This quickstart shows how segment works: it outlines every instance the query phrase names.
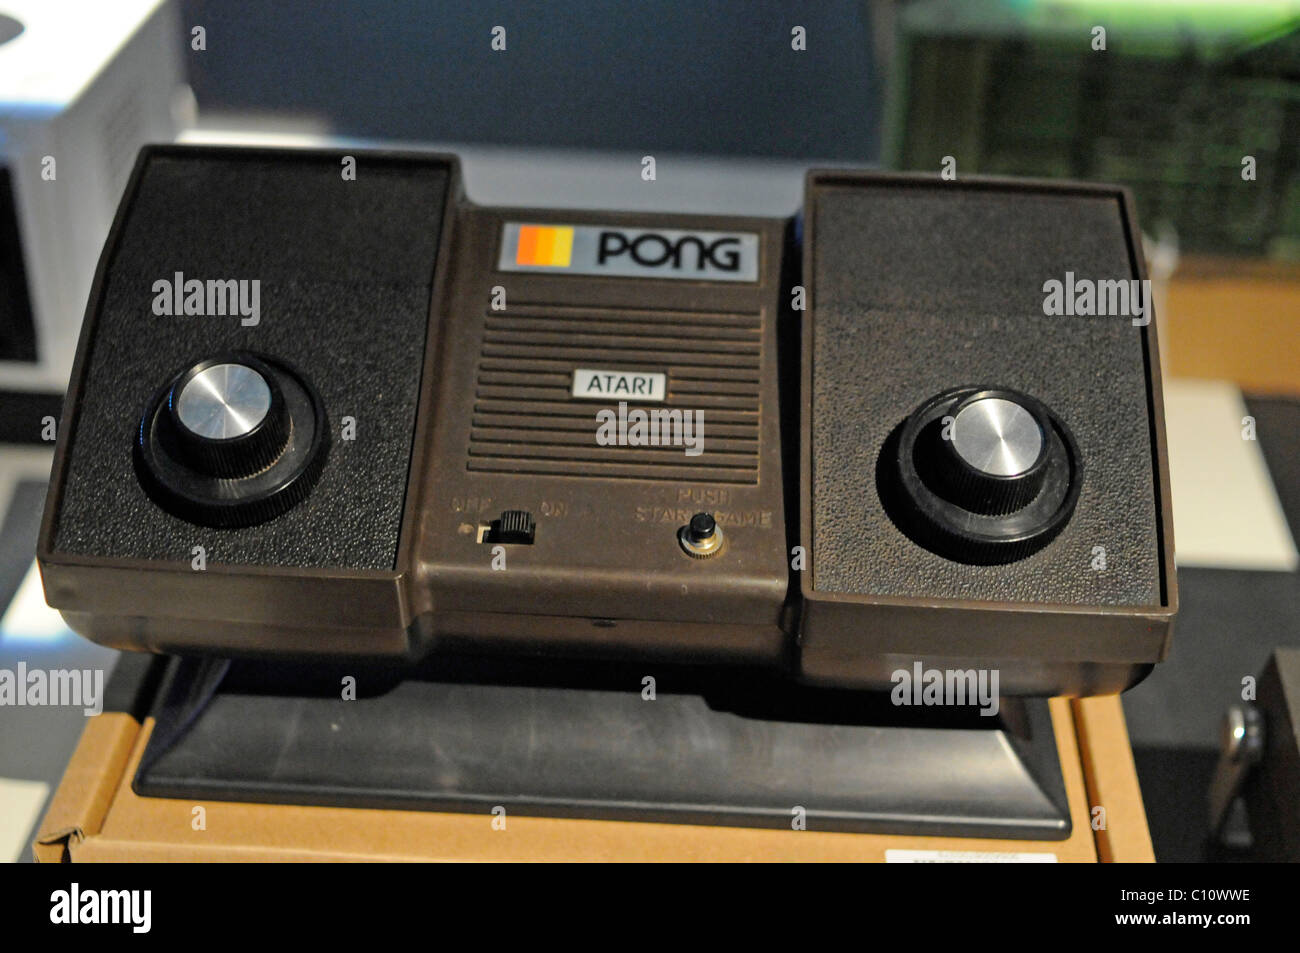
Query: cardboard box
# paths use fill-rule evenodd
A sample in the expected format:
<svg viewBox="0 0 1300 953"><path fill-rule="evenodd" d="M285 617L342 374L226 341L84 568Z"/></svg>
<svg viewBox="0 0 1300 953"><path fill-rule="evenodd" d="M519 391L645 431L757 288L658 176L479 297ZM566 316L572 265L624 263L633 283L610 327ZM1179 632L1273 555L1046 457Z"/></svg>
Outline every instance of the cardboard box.
<svg viewBox="0 0 1300 953"><path fill-rule="evenodd" d="M1071 836L1062 842L897 836L509 816L504 830L494 830L491 815L270 805L138 797L130 783L153 726L126 713L108 712L90 720L40 828L33 851L40 862L151 861L812 861L882 861L892 851L1050 855L1059 862L1150 861L1154 859L1120 702L1114 696L1072 701L1053 698L1050 705L1073 825ZM1105 807L1105 828L1094 831L1093 818L1095 806Z"/></svg>
<svg viewBox="0 0 1300 953"><path fill-rule="evenodd" d="M1200 258L1190 258L1182 263L1169 284L1166 312L1161 318L1160 338L1168 374L1179 377L1232 380L1250 394L1300 395L1300 348L1296 347L1296 328L1300 318L1300 266L1259 262Z"/></svg>

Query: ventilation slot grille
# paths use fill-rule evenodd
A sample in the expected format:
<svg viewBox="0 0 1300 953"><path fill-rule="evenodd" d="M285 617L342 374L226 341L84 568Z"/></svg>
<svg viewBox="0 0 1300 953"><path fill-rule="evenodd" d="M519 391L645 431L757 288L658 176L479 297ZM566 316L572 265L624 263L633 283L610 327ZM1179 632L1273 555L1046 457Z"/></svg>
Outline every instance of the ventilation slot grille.
<svg viewBox="0 0 1300 953"><path fill-rule="evenodd" d="M745 484L758 483L762 318L761 314L517 305L506 312L488 312L477 371L476 394L467 466L471 470L501 473ZM617 409L618 396L606 402L571 397L573 371L578 368L667 374L667 398L663 403L629 404L629 408L701 411L704 427L700 454L688 457L683 446L601 446L597 441L597 412L604 408Z"/></svg>

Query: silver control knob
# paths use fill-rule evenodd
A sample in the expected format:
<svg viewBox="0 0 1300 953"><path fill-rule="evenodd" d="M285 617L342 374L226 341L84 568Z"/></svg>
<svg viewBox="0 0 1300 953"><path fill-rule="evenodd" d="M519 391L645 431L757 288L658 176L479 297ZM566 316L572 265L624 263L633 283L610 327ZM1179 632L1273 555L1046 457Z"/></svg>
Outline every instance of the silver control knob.
<svg viewBox="0 0 1300 953"><path fill-rule="evenodd" d="M212 440L222 440L241 437L251 432L264 420L271 405L271 390L265 378L257 371L245 365L233 363L222 363L203 369L188 380L181 389L176 399L176 414L179 421L187 430L199 437Z"/></svg>

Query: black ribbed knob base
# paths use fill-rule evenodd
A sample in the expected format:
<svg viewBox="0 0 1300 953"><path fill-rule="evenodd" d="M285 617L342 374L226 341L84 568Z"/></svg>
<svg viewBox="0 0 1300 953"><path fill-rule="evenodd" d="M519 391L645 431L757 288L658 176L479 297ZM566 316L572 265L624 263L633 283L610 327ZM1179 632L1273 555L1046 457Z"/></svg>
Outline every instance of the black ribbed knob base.
<svg viewBox="0 0 1300 953"><path fill-rule="evenodd" d="M250 476L273 464L288 444L292 425L277 373L262 361L246 356L239 360L220 358L205 360L186 371L170 388L165 401L167 410L159 422L181 462L207 475L232 479Z"/></svg>
<svg viewBox="0 0 1300 953"><path fill-rule="evenodd" d="M1007 388L971 386L943 392L917 408L886 442L880 466L882 499L893 522L917 543L954 561L977 564L998 564L1022 559L1048 544L1069 520L1077 501L1083 472L1076 444L1067 427L1034 397Z"/></svg>
<svg viewBox="0 0 1300 953"><path fill-rule="evenodd" d="M155 501L176 516L201 525L233 528L264 522L288 510L306 496L322 468L330 437L320 399L305 381L283 365L250 353L236 352L202 360L179 372L154 396L138 428L135 443L136 471L143 487Z"/></svg>

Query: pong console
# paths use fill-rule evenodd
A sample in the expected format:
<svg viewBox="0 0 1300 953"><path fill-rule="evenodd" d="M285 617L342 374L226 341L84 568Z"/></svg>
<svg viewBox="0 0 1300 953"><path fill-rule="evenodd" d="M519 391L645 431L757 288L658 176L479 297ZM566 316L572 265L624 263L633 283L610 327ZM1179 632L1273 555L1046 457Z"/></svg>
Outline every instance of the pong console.
<svg viewBox="0 0 1300 953"><path fill-rule="evenodd" d="M882 690L900 668L997 669L1003 695L1092 694L1124 690L1166 656L1177 602L1158 355L1132 202L1121 189L1089 185L837 171L810 172L802 214L788 219L479 207L466 198L454 156L163 146L142 151L98 267L66 403L38 551L47 597L78 633L120 649L243 657L414 659L436 652L770 666L808 684Z"/></svg>

